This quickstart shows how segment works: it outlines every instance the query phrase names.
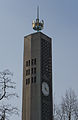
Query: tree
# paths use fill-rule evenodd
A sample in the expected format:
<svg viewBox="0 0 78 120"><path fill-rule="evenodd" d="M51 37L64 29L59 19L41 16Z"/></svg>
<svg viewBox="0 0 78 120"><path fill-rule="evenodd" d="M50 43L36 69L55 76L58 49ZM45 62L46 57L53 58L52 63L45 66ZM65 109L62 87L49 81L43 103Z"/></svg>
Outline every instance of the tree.
<svg viewBox="0 0 78 120"><path fill-rule="evenodd" d="M62 101L60 105L58 106L56 106L55 111L55 120L78 120L78 101L77 96L76 96L74 91L72 89L68 89L70 90L67 90L65 95L66 96L62 97Z"/></svg>
<svg viewBox="0 0 78 120"><path fill-rule="evenodd" d="M15 91L16 87L16 84L13 80L12 82L12 78L13 74L7 69L7 70L2 71L4 72L0 72L0 104L1 102L0 109L0 120L5 120L5 119L9 120L9 115L13 114L17 114L18 112L18 111L17 107L13 107L10 103L9 105L10 101L9 100L13 97L18 97L18 96Z"/></svg>

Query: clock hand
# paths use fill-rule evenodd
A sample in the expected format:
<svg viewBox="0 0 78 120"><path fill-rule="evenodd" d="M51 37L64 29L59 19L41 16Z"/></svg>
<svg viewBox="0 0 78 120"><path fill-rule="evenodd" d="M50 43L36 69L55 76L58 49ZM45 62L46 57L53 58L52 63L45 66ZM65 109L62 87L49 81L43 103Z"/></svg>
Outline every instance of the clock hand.
<svg viewBox="0 0 78 120"><path fill-rule="evenodd" d="M45 86L45 89L48 93L48 90Z"/></svg>

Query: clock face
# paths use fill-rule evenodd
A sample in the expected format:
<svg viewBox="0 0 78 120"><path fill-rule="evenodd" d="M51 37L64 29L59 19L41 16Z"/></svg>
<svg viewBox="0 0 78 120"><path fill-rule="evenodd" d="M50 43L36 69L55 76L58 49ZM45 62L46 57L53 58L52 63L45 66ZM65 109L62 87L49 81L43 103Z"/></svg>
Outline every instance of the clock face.
<svg viewBox="0 0 78 120"><path fill-rule="evenodd" d="M47 83L45 82L43 82L42 85L42 91L45 96L48 96L49 94L49 87Z"/></svg>

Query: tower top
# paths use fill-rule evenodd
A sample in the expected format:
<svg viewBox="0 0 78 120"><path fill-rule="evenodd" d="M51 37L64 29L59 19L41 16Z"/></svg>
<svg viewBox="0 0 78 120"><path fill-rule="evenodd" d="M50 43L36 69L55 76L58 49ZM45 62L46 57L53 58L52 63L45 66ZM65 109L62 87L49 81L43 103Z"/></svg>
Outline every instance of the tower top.
<svg viewBox="0 0 78 120"><path fill-rule="evenodd" d="M39 31L43 29L44 25L44 21L43 20L39 21L39 6L37 6L37 17L36 21L34 21L32 22L32 26L35 31Z"/></svg>

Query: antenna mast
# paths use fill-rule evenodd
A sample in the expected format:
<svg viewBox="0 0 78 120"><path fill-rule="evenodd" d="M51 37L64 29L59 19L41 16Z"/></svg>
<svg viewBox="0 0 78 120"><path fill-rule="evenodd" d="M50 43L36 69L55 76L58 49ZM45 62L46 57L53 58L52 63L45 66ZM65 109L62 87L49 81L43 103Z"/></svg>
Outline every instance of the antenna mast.
<svg viewBox="0 0 78 120"><path fill-rule="evenodd" d="M33 29L37 31L37 32L43 29L44 25L44 21L42 19L40 23L39 21L39 6L37 6L37 17L36 21L33 21L32 24Z"/></svg>
<svg viewBox="0 0 78 120"><path fill-rule="evenodd" d="M39 19L39 6L37 6L37 19Z"/></svg>

